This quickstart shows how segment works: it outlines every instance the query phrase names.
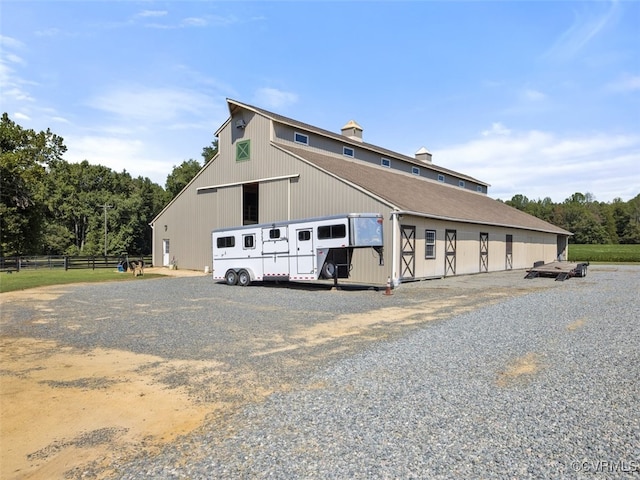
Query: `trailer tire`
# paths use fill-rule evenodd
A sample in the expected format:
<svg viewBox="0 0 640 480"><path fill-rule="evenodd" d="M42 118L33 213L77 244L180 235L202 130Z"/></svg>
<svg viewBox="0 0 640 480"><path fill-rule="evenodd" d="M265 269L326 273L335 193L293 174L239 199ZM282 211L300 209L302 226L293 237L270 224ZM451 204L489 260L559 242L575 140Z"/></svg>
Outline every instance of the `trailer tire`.
<svg viewBox="0 0 640 480"><path fill-rule="evenodd" d="M238 272L237 277L237 284L244 287L245 286L249 285L251 282L251 277L248 271L243 269Z"/></svg>
<svg viewBox="0 0 640 480"><path fill-rule="evenodd" d="M227 284L228 285L232 286L237 284L238 280L238 274L233 270L228 270L225 274L225 280Z"/></svg>
<svg viewBox="0 0 640 480"><path fill-rule="evenodd" d="M322 268L321 272L322 276L326 279L333 279L336 272L337 267L334 263L330 261L326 261Z"/></svg>

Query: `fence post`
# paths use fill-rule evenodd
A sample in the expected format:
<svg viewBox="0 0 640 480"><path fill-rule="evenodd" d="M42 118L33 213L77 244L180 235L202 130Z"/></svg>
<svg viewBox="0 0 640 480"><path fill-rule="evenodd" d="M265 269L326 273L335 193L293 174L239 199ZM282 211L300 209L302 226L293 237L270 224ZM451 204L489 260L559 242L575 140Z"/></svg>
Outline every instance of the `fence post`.
<svg viewBox="0 0 640 480"><path fill-rule="evenodd" d="M68 269L68 256L65 256L64 259L64 268L66 272Z"/></svg>

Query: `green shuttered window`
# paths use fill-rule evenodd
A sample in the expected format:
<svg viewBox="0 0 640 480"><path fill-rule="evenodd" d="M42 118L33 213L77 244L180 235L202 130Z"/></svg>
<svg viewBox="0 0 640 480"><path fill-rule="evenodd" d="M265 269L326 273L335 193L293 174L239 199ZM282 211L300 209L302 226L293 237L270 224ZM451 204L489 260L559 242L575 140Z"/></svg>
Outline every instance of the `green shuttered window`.
<svg viewBox="0 0 640 480"><path fill-rule="evenodd" d="M246 140L244 141L238 141L236 144L236 161L245 161L250 160L250 140Z"/></svg>

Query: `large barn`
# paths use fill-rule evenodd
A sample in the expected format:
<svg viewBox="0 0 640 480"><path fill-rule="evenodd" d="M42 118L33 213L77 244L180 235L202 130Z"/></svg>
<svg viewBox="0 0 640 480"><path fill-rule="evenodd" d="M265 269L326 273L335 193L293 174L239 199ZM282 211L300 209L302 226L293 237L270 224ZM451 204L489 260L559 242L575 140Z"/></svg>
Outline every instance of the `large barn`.
<svg viewBox="0 0 640 480"><path fill-rule="evenodd" d="M370 250L355 250L350 281L383 284L389 276L395 284L418 279L526 268L538 261L549 262L566 257L570 232L490 198L487 194L488 183L434 164L430 153L422 147L413 158L364 142L362 128L352 120L337 134L228 98L229 117L216 133L219 151L151 223L153 231L153 264L167 266L174 263L181 269L203 270L212 269L211 231L220 228L360 212L383 214L384 250L385 263L381 266Z"/></svg>

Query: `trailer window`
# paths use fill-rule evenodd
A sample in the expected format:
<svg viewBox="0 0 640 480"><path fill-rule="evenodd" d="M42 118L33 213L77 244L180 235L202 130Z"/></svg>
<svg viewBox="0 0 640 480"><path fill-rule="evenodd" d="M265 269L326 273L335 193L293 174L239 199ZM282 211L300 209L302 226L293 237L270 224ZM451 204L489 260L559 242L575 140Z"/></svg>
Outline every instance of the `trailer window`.
<svg viewBox="0 0 640 480"><path fill-rule="evenodd" d="M318 239L342 238L346 237L346 226L343 224L339 224L337 225L330 225L322 226L318 227Z"/></svg>
<svg viewBox="0 0 640 480"><path fill-rule="evenodd" d="M298 240L301 241L309 241L311 238L311 231L309 230L302 230L298 232Z"/></svg>
<svg viewBox="0 0 640 480"><path fill-rule="evenodd" d="M251 249L255 248L255 236L254 234L250 234L248 235L244 235L243 238L244 249Z"/></svg>
<svg viewBox="0 0 640 480"><path fill-rule="evenodd" d="M269 232L269 238L272 239L279 239L280 237L280 229L271 229Z"/></svg>
<svg viewBox="0 0 640 480"><path fill-rule="evenodd" d="M235 246L235 237L233 236L229 236L225 237L221 237L217 238L217 248L231 248Z"/></svg>

